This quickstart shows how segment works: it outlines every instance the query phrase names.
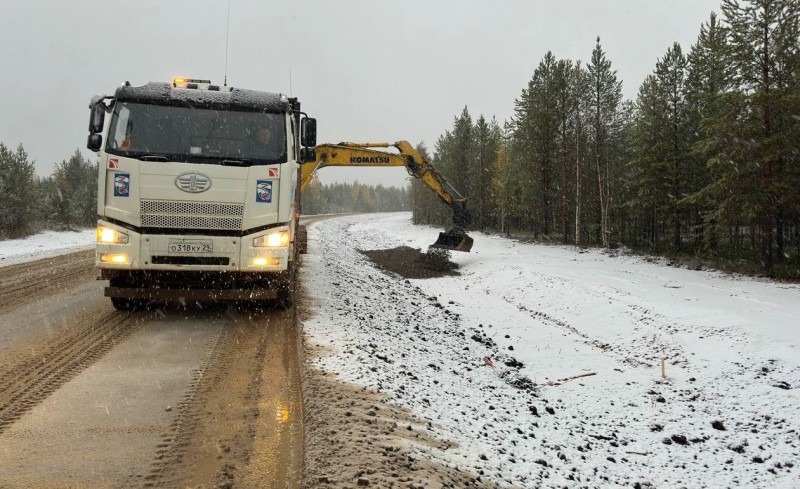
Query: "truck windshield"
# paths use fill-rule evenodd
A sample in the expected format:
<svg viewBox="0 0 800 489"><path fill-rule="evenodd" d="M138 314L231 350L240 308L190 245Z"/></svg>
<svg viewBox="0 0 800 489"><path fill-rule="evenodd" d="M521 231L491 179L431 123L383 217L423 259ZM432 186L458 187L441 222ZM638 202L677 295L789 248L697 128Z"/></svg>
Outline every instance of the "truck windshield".
<svg viewBox="0 0 800 489"><path fill-rule="evenodd" d="M286 162L287 157L286 122L285 114L196 108L175 106L166 106L127 102L118 102L115 106L106 143L106 151L111 154L136 158L146 158L155 161L177 161L246 166Z"/></svg>

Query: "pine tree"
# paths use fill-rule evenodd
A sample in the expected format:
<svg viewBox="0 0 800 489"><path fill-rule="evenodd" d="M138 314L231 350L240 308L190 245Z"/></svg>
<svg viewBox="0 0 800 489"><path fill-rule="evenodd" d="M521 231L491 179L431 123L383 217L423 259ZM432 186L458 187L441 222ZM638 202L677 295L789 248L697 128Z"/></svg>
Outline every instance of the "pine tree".
<svg viewBox="0 0 800 489"><path fill-rule="evenodd" d="M798 74L800 63L800 3L795 0L724 0L721 7L730 35L729 63L733 81L742 94L738 123L746 128L747 141L753 141L752 147L744 150L753 159L739 160L739 164L746 167L745 172L752 175L756 197L751 201L760 229L761 253L766 271L772 272L776 260L782 260L784 255L784 231L786 215L791 212L798 182L792 181L791 160L796 159L795 119L797 106Z"/></svg>
<svg viewBox="0 0 800 489"><path fill-rule="evenodd" d="M603 51L598 36L588 68L590 86L589 117L590 159L596 171L598 195L598 206L600 221L600 236L603 247L610 246L611 230L611 211L613 199L614 181L618 157L614 152L618 147L620 132L619 110L622 99L621 82L617 80L616 71L612 71L610 62Z"/></svg>
<svg viewBox="0 0 800 489"><path fill-rule="evenodd" d="M36 178L34 195L43 197L36 200L34 221L46 227L52 227L56 221L54 213L53 201L57 195L57 191L53 176Z"/></svg>
<svg viewBox="0 0 800 489"><path fill-rule="evenodd" d="M456 197L465 196L471 204L475 202L474 196L479 195L481 186L484 182L479 181L480 171L477 149L476 128L472 123L472 118L466 105L459 116L454 119L452 131L447 131L437 140L432 164L448 181L456 193ZM430 206L431 211L432 223L443 225L451 225L453 215L448 207L440 203L435 206Z"/></svg>
<svg viewBox="0 0 800 489"><path fill-rule="evenodd" d="M570 225L573 219L572 210L574 198L574 187L572 183L575 175L574 166L576 149L574 132L576 127L573 109L575 95L575 73L572 60L560 60L556 63L554 77L557 131L556 148L560 176L557 191L559 205L558 209L561 238L563 242L570 242L569 236L572 230Z"/></svg>
<svg viewBox="0 0 800 489"><path fill-rule="evenodd" d="M491 189L493 214L501 232L508 236L511 230L509 223L511 217L514 213L514 198L516 187L512 174L512 169L509 150L511 135L510 123L505 123L504 128L504 133L497 147L495 158L491 167Z"/></svg>
<svg viewBox="0 0 800 489"><path fill-rule="evenodd" d="M15 153L8 149L4 144L0 142L0 231L14 237L23 236L30 233L36 206L35 177L34 162L30 160L21 143Z"/></svg>
<svg viewBox="0 0 800 489"><path fill-rule="evenodd" d="M460 116L456 118L451 135L451 145L447 146L448 151L443 157L447 163L444 169L448 178L457 190L468 195L475 195L474 189L475 185L474 178L477 172L475 162L474 128L471 116L466 105Z"/></svg>
<svg viewBox="0 0 800 489"><path fill-rule="evenodd" d="M588 112L588 102L590 87L588 72L577 61L572 75L573 85L572 95L573 103L570 109L572 119L575 127L574 137L575 159L575 206L574 217L575 222L574 243L578 247L582 243L584 232L583 220L584 210L583 202L585 193L582 189L587 175L585 162L588 144L586 130L587 124L585 120Z"/></svg>
<svg viewBox="0 0 800 489"><path fill-rule="evenodd" d="M491 177L490 170L492 162L495 158L499 141L499 129L495 119L487 122L484 116L480 115L474 128L476 152L476 168L477 172L474 177L473 194L468 196L474 216L473 221L478 229L484 229L488 226L491 215L491 201L489 191Z"/></svg>
<svg viewBox="0 0 800 489"><path fill-rule="evenodd" d="M692 139L686 96L687 61L682 52L680 44L675 43L656 64L656 76L661 93L664 97L666 110L662 136L665 140L664 149L665 165L668 169L668 200L671 213L670 217L672 232L672 248L677 251L681 248L683 219L679 202L685 197L688 185L686 171Z"/></svg>
<svg viewBox="0 0 800 489"><path fill-rule="evenodd" d="M663 128L667 126L666 116L668 112L667 101L657 77L651 73L641 85L636 103L636 115L632 142L633 154L628 173L632 190L627 203L630 210L638 219L635 236L638 244L638 239L643 237L646 243L655 248L659 243L662 217L668 208L667 195L668 171L662 156L667 153L667 144L662 133Z"/></svg>
<svg viewBox="0 0 800 489"><path fill-rule="evenodd" d="M555 141L558 133L555 71L557 62L552 53L548 52L540 62L527 86L515 102L514 116L512 122L514 129L513 137L523 163L523 197L525 204L530 210L527 226L537 234L541 233L548 235L552 232L553 211L552 204L556 192L554 182L556 151Z"/></svg>
<svg viewBox="0 0 800 489"><path fill-rule="evenodd" d="M704 248L713 254L717 253L719 245L720 223L717 213L716 197L709 191L713 176L708 161L723 148L718 147L719 140L710 131L710 124L721 116L723 109L723 97L730 87L726 63L727 31L718 21L716 14L712 12L708 21L702 24L697 41L692 47L688 55L687 96L690 124L696 136L693 141L690 175L690 179L695 187L692 194L684 201L695 206L702 219L702 234Z"/></svg>
<svg viewBox="0 0 800 489"><path fill-rule="evenodd" d="M70 230L76 226L90 226L96 221L97 177L97 164L85 160L77 148L71 157L57 165L53 177L56 190L54 197L53 206L58 222Z"/></svg>

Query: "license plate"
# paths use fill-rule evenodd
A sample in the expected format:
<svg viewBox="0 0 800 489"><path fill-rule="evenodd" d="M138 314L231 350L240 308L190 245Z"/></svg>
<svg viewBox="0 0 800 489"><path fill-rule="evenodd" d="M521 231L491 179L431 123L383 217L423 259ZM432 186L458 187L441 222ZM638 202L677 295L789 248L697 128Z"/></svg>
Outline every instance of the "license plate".
<svg viewBox="0 0 800 489"><path fill-rule="evenodd" d="M211 240L185 240L181 241L170 241L168 245L168 251L171 253L211 253L213 249Z"/></svg>

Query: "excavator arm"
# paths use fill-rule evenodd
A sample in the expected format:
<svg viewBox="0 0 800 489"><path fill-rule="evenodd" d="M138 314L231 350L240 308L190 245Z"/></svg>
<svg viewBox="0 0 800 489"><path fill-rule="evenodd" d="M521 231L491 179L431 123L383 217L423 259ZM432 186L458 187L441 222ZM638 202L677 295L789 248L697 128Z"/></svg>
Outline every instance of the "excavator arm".
<svg viewBox="0 0 800 489"><path fill-rule="evenodd" d="M470 251L473 241L462 229L471 223L471 216L466 207L466 199L458 193L436 169L407 141L400 141L393 143L356 143L322 144L315 147L315 160L301 165L301 191L311 182L314 173L321 168L333 166L366 167L405 167L409 174L419 179L435 193L446 204L452 209L454 227L445 233L441 233L433 247L466 252ZM399 153L390 153L371 148L391 148L397 149Z"/></svg>

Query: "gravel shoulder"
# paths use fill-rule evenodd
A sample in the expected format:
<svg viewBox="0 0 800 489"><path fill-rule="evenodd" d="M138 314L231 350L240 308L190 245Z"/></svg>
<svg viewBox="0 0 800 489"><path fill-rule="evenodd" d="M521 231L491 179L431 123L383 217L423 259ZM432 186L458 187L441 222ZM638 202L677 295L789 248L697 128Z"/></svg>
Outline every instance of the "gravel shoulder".
<svg viewBox="0 0 800 489"><path fill-rule="evenodd" d="M303 488L334 487L338 488L361 487L460 488L471 487L494 488L498 486L474 472L454 464L421 455L420 450L443 452L459 447L455 441L442 437L439 427L407 408L400 407L378 388L370 388L340 379L334 372L319 365L336 352L317 340L305 335L303 345L303 408L305 424L306 456L303 480ZM435 277L454 274L448 270L427 270L419 249L401 248L369 254L384 267L413 276ZM318 319L320 298L308 290L323 265L324 258L320 252L320 243L310 240L306 266L301 271L302 299L298 314L301 324ZM356 285L348 282L348 277L341 277L342 293L335 297L341 305L337 308L345 318L354 312L345 287ZM369 363L353 362L352 369L377 369ZM336 337L336 325L328 323L330 332ZM355 297L360 293L356 287L350 289ZM360 316L352 319L355 323L366 318ZM348 263L337 264L342 268L348 268Z"/></svg>

